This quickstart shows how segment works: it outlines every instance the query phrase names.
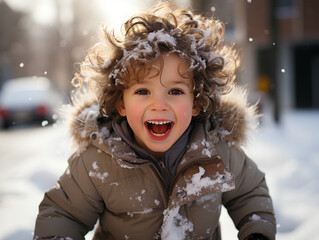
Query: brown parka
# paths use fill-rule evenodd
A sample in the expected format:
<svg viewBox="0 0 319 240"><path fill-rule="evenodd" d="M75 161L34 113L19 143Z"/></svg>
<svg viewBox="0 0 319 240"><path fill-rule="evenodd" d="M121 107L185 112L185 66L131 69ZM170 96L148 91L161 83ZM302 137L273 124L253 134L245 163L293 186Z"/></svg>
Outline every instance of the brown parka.
<svg viewBox="0 0 319 240"><path fill-rule="evenodd" d="M151 161L142 159L112 130L111 120L98 121L98 108L94 100L76 101L72 109L71 131L78 149L69 159L69 167L60 178L55 187L46 192L43 200L40 205L33 239L69 239L78 240L83 239L87 232L93 229L97 221L94 240L111 239L220 239L219 218L222 204L225 206L239 232L237 237L242 240L254 233L259 233L271 240L275 239L276 227L272 203L263 173L259 171L255 163L247 157L240 147L245 142L245 133L254 118L253 108L247 106L245 96L240 89L234 89L231 94L222 97L221 108L207 121L195 121L187 149L178 166L176 175L170 187L165 184L165 177Z"/></svg>

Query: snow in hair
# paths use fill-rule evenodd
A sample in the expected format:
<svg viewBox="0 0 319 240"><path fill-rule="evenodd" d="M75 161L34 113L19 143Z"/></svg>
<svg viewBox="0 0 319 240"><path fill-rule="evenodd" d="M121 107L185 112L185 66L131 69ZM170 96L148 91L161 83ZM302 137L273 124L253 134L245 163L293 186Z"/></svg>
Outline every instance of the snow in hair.
<svg viewBox="0 0 319 240"><path fill-rule="evenodd" d="M220 21L212 18L205 18L190 11L179 7L171 3L163 2L131 18L123 25L121 33L117 36L105 27L102 28L100 41L90 48L84 62L81 65L81 74L76 74L75 79L77 83L87 82L97 99L102 114L111 117L117 117L116 103L122 96L123 91L128 85L131 78L141 79L145 73L146 66L159 58L162 52L175 52L189 64L193 77L195 104L203 110L198 117L205 118L211 115L219 107L221 95L227 93L231 88L239 62L237 53L232 46L225 45L222 41L225 26Z"/></svg>

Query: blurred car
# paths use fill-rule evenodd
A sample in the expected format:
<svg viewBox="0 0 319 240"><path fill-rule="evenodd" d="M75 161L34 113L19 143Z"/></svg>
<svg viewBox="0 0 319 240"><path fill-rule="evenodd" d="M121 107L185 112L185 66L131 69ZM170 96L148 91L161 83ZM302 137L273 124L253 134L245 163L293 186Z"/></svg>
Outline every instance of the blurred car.
<svg viewBox="0 0 319 240"><path fill-rule="evenodd" d="M62 96L52 89L50 82L46 77L24 77L22 78L12 79L5 82L0 91L0 124L2 128L7 128L18 123L23 123L35 121L47 121L47 123L53 122L53 115L57 106L62 103Z"/></svg>

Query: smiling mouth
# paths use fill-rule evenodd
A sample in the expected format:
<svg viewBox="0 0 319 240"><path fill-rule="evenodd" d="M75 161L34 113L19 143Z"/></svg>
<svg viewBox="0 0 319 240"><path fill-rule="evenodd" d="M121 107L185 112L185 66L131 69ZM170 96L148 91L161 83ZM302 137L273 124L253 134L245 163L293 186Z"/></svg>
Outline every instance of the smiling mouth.
<svg viewBox="0 0 319 240"><path fill-rule="evenodd" d="M169 133L170 130L173 124L173 122L169 121L148 121L145 123L151 134L156 137L162 137Z"/></svg>

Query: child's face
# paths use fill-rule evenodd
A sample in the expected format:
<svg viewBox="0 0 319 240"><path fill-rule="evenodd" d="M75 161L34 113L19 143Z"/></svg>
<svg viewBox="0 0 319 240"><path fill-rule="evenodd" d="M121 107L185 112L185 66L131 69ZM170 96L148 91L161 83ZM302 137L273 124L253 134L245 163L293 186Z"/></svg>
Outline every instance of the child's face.
<svg viewBox="0 0 319 240"><path fill-rule="evenodd" d="M128 89L124 90L123 97L123 101L119 101L117 108L120 115L126 117L129 124L134 133L135 138L138 144L156 157L160 156L172 146L181 136L188 127L191 121L192 117L198 115L200 110L194 107L194 96L191 76L186 77L182 77L180 73L184 73L189 66L175 53L162 53L163 63L163 67L162 72L154 76L154 72L152 72L145 77L142 82L133 82ZM159 66L158 61L155 65Z"/></svg>

